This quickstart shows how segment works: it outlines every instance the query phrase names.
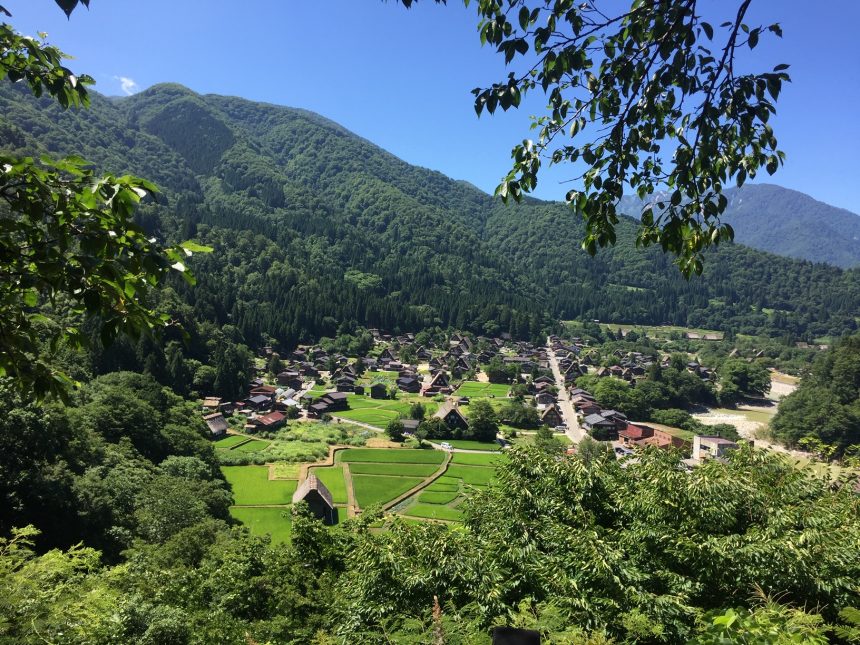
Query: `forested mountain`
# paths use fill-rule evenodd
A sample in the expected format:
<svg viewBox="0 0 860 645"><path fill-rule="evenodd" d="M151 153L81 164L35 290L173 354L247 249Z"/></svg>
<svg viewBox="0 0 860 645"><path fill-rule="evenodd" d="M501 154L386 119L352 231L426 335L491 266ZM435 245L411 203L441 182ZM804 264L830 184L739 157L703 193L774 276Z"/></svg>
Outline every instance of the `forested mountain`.
<svg viewBox="0 0 860 645"><path fill-rule="evenodd" d="M810 337L856 329L860 301L860 273L778 257L733 244L709 254L704 276L687 281L658 249L634 249L634 221L621 221L618 245L591 258L579 248L583 225L563 204L534 201L508 207L466 183L406 163L330 121L310 112L219 96L200 96L179 85L159 85L132 97L111 101L94 94L90 110L65 112L47 99L36 100L18 86L0 88L0 138L3 148L21 152L82 155L103 169L132 172L155 181L163 191L161 203L142 206L139 219L150 231L169 240L193 238L216 248L213 254L192 260L199 282L194 289L178 283L175 290L192 307L184 316L235 326L252 346L270 337L285 348L335 331L352 322L389 329L416 330L435 323L483 332L508 331L518 337L535 337L558 319L580 317L624 322L685 324L753 333Z"/></svg>
<svg viewBox="0 0 860 645"><path fill-rule="evenodd" d="M820 202L803 193L771 184L748 184L740 188L733 188L725 191L728 201L727 209L721 219L732 226L735 232L735 241L758 249L785 256L817 262L824 262L845 268L860 266L860 215ZM639 215L641 202L625 198L623 212L635 217Z"/></svg>

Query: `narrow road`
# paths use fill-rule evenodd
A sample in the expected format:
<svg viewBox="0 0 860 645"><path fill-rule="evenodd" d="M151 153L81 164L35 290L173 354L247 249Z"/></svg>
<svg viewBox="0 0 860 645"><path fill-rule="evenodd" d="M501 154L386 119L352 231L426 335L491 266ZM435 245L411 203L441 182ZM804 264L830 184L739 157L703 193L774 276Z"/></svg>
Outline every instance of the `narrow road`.
<svg viewBox="0 0 860 645"><path fill-rule="evenodd" d="M579 443L587 434L579 425L575 411L566 388L564 379L559 367L558 361L548 336L547 341L547 353L549 361L556 383L558 390L558 406L561 412L562 417L567 427L565 433L568 438L575 444Z"/></svg>

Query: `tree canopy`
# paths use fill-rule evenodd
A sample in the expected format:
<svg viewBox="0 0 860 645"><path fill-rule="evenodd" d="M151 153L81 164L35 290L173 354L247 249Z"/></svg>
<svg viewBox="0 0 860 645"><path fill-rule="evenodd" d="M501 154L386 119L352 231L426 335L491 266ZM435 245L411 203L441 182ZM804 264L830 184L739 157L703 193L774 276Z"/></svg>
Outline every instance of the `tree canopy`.
<svg viewBox="0 0 860 645"><path fill-rule="evenodd" d="M733 237L733 229L719 220L728 203L722 189L732 184L740 186L763 169L772 175L785 160L770 123L783 83L790 81L785 63L759 73L741 73L734 64L739 49L754 50L763 36L782 36L780 24L750 25L745 22L751 0L733 2L724 22L717 27L703 19L697 0L633 0L625 10L601 1L549 0L477 0L480 42L494 46L512 69L505 79L474 91L476 113L519 108L524 95L541 90L549 100L546 113L532 117L537 136L516 145L512 150L513 168L497 188L498 196L518 200L536 187L542 164L570 163L586 169L571 179L583 185L566 193L566 201L586 219L583 247L593 255L598 248L616 243L617 203L627 191L648 199L642 213L636 245L656 245L677 256L677 263L684 276L703 272L703 250ZM414 1L401 0L408 8Z"/></svg>
<svg viewBox="0 0 860 645"><path fill-rule="evenodd" d="M100 319L100 339L107 345L122 331L137 335L167 324L168 316L155 314L148 296L151 289L175 269L194 282L185 265L187 255L208 249L189 242L169 247L163 245L132 220L136 206L144 199L153 198L158 191L152 183L132 176L97 175L88 162L74 155L58 161L43 155L38 161L29 156L2 154L0 158L0 342L0 375L14 375L16 383L41 395L49 392L64 395L71 380L45 360L40 335L49 337L51 352L63 341L79 346L87 338L73 325L57 328L38 309L41 302L68 308L71 314L83 314ZM24 83L37 98L45 92L64 108L89 106L88 86L94 82L90 76L77 76L62 64L67 55L36 38L20 36L7 23L0 26L0 79ZM57 1L69 14L77 2Z"/></svg>

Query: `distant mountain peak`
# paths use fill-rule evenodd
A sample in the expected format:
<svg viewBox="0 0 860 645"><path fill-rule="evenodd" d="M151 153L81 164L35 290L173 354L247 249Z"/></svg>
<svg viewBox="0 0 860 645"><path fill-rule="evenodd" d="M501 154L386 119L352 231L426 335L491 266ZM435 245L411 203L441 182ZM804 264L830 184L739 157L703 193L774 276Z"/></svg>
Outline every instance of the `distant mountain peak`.
<svg viewBox="0 0 860 645"><path fill-rule="evenodd" d="M848 210L829 205L799 191L768 183L755 183L724 191L729 203L721 220L731 225L735 232L735 241L762 250L788 257L826 263L845 268L860 267L860 216ZM618 206L622 213L639 218L643 202L637 198L625 197ZM657 193L646 201L653 203L667 196Z"/></svg>

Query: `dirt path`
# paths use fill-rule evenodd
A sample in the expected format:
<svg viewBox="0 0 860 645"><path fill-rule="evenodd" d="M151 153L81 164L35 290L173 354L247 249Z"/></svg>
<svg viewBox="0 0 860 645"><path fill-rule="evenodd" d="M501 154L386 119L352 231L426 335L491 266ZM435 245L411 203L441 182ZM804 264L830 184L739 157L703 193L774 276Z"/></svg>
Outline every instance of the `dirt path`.
<svg viewBox="0 0 860 645"><path fill-rule="evenodd" d="M440 477L444 475L447 470L451 460L451 453L446 452L445 459L438 470L432 475L419 484L399 496L393 500L383 505L382 510L386 511L433 483Z"/></svg>
<svg viewBox="0 0 860 645"><path fill-rule="evenodd" d="M342 422L354 425L368 429L376 433L380 433L384 432L383 430L374 426L361 422L333 415L332 418L333 419L340 423Z"/></svg>
<svg viewBox="0 0 860 645"><path fill-rule="evenodd" d="M343 475L345 483L347 495L347 517L354 517L358 515L359 509L355 499L354 486L350 469L348 463L343 463Z"/></svg>
<svg viewBox="0 0 860 645"><path fill-rule="evenodd" d="M308 476L308 468L334 466L335 454L337 451L350 448L352 446L340 445L334 445L329 447L329 453L326 459L318 462L301 464L298 476L298 485L300 486ZM270 465L270 479L272 479L271 475L273 472L272 465Z"/></svg>

